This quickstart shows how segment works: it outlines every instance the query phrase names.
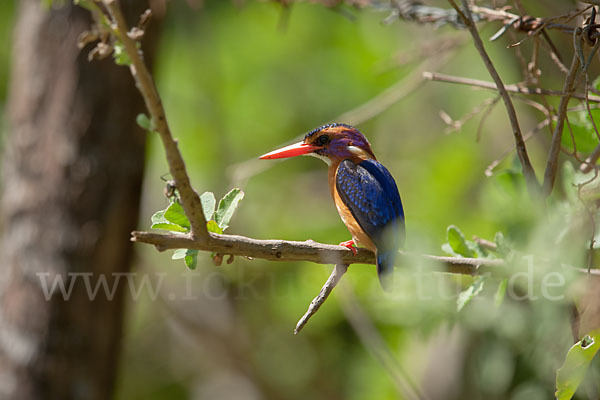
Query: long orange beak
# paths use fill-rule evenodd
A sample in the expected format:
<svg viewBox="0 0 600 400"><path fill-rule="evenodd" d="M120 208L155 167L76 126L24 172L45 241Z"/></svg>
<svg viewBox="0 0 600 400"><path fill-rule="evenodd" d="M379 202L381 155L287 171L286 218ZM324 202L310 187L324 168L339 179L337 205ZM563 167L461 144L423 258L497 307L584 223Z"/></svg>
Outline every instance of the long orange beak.
<svg viewBox="0 0 600 400"><path fill-rule="evenodd" d="M273 159L286 158L309 154L314 151L323 148L320 146L316 146L304 143L305 142L299 142L273 151L263 155L258 158L261 159Z"/></svg>

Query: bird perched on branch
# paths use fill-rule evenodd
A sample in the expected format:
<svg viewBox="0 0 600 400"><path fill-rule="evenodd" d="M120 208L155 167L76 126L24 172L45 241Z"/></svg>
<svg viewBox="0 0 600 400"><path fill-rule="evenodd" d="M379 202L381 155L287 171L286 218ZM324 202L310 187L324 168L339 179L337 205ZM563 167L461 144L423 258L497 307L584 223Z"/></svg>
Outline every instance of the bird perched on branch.
<svg viewBox="0 0 600 400"><path fill-rule="evenodd" d="M329 166L328 179L332 197L335 205L342 220L352 235L352 240L339 244L352 250L356 255L356 245L361 245L375 252L378 275L381 283L385 289L385 277L393 271L394 261L399 247L403 244L405 232L403 207L395 181L387 169L377 161L368 141L357 129L349 125L336 123L322 126L306 134L304 141L275 150L260 157L260 159L274 159L308 155L323 159Z"/></svg>

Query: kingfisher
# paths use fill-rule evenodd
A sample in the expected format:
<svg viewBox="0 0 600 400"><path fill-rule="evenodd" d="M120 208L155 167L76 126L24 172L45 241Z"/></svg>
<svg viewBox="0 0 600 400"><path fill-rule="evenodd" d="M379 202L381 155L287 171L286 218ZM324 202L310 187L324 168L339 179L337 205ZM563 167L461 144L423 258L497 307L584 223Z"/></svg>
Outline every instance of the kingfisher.
<svg viewBox="0 0 600 400"><path fill-rule="evenodd" d="M308 155L321 159L328 164L328 179L331 195L338 213L351 234L352 239L339 244L350 249L356 255L356 245L362 245L375 253L378 276L382 286L387 289L386 278L391 274L399 247L403 245L405 234L404 212L396 182L390 173L376 158L367 139L359 130L352 126L340 123L335 123L322 126L307 133L302 141L262 155L259 159L274 159Z"/></svg>

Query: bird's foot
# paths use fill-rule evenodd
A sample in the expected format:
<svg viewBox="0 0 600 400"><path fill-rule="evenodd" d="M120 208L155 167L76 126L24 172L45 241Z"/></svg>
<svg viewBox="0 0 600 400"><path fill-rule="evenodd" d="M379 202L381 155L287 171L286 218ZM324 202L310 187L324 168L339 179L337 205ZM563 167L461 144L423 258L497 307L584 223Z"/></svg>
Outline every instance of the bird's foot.
<svg viewBox="0 0 600 400"><path fill-rule="evenodd" d="M347 248L351 250L356 257L357 253L357 249L354 240L350 240L343 242L339 243L339 245Z"/></svg>

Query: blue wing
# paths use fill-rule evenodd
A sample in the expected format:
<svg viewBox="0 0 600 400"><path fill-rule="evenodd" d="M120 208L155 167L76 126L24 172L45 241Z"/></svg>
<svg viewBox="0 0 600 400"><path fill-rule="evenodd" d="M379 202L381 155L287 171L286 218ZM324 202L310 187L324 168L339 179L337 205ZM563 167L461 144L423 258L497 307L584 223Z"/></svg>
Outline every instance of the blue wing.
<svg viewBox="0 0 600 400"><path fill-rule="evenodd" d="M404 238L404 213L399 193L395 181L387 169L381 164L374 160L365 160L360 163L356 164L350 160L344 160L339 165L336 176L336 187L341 199L350 210L361 227L373 241L377 249L378 273L385 273L391 271L395 255Z"/></svg>

